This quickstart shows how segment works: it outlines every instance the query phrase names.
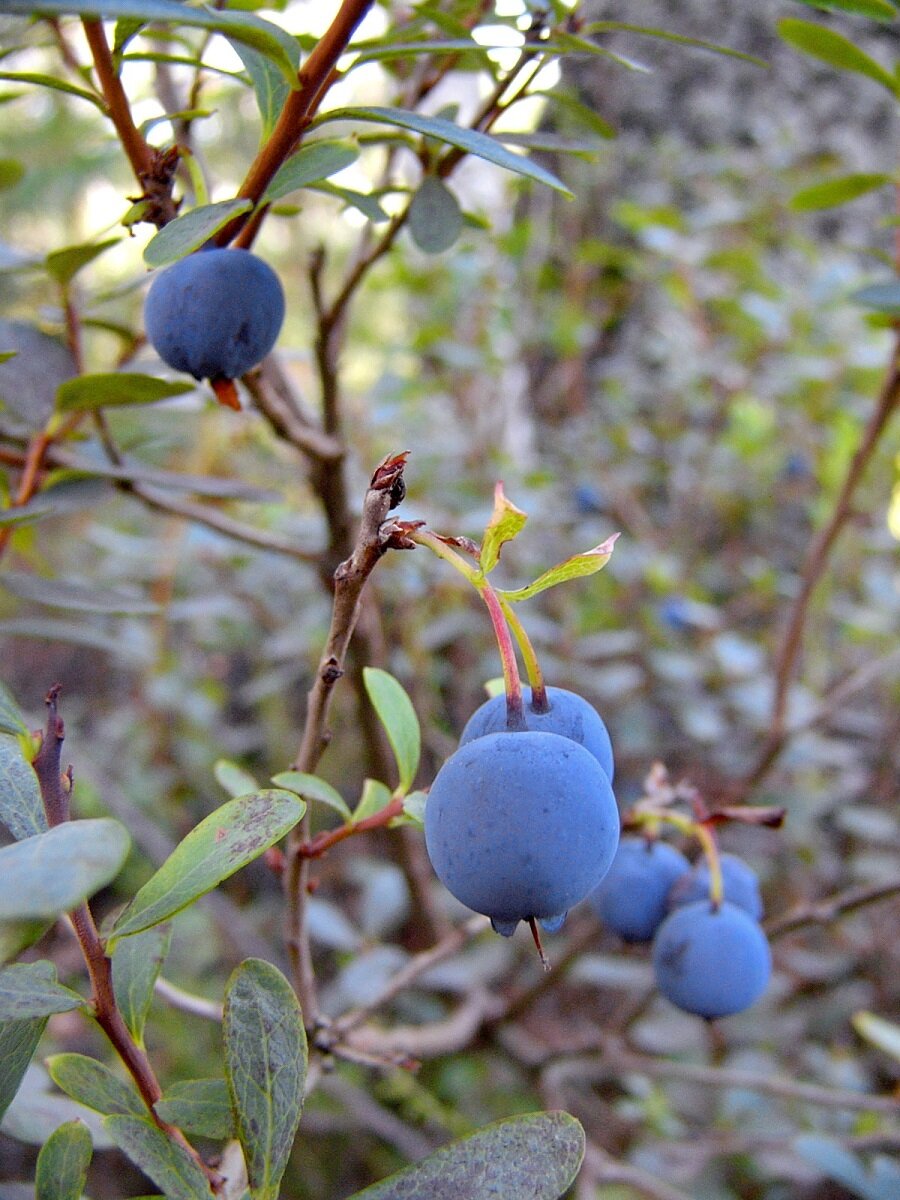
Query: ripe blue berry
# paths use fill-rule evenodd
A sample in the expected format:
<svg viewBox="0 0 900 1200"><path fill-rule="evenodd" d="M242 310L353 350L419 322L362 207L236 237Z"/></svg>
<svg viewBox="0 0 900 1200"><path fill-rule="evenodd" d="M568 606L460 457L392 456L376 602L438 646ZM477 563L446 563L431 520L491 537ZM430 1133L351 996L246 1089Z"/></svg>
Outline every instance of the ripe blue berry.
<svg viewBox="0 0 900 1200"><path fill-rule="evenodd" d="M519 920L537 919L557 927L567 910L594 890L614 857L619 835L618 809L609 781L595 757L572 740L552 733L526 731L489 734L459 747L438 772L427 800L424 825L427 850L436 874L455 897L474 910L490 916L498 933L511 934Z"/></svg>
<svg viewBox="0 0 900 1200"><path fill-rule="evenodd" d="M603 922L628 942L649 942L667 914L667 898L673 883L690 871L690 864L682 853L667 843L658 841L649 842L641 837L622 838L612 865L598 887L589 897L590 903Z"/></svg>
<svg viewBox="0 0 900 1200"><path fill-rule="evenodd" d="M144 312L147 337L166 364L200 379L235 379L260 362L276 342L284 318L285 304L282 287L275 272L259 258L246 250L214 249L187 255L155 277L146 299Z"/></svg>
<svg viewBox="0 0 900 1200"><path fill-rule="evenodd" d="M763 918L763 905L756 873L740 858L732 854L726 853L720 855L723 885L723 899L741 908L758 921ZM710 877L708 865L705 858L693 868L691 872L675 882L668 898L668 905L670 909L710 897Z"/></svg>
<svg viewBox="0 0 900 1200"><path fill-rule="evenodd" d="M675 1005L685 1011L709 1018L727 1016L744 1010L754 1003L767 987L771 971L771 953L762 927L743 909L725 901L717 910L705 899L674 909L659 928L653 944L653 966L658 988Z"/></svg>
<svg viewBox="0 0 900 1200"><path fill-rule="evenodd" d="M526 726L529 730L549 732L568 738L585 747L598 761L611 783L614 775L614 762L611 742L606 726L594 708L579 695L563 688L547 687L547 693L551 708L545 713L536 713L532 707L532 689L526 686L523 690ZM501 694L488 700L473 713L462 732L460 744L463 745L488 734L506 731L506 697Z"/></svg>

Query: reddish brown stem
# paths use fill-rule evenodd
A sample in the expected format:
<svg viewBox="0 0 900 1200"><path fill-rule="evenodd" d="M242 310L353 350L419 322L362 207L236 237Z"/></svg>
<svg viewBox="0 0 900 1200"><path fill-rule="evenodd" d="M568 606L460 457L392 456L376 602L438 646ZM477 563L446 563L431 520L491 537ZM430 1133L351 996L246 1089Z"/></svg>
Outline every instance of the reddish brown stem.
<svg viewBox="0 0 900 1200"><path fill-rule="evenodd" d="M830 518L813 539L807 551L801 574L801 587L794 601L776 658L775 673L775 693L769 733L756 765L740 787L739 798L749 794L764 776L778 757L788 738L787 711L789 693L802 647L805 627L813 594L827 568L830 554L839 535L851 517L853 497L885 429L900 401L900 336L892 348L889 367L875 408L851 462Z"/></svg>
<svg viewBox="0 0 900 1200"><path fill-rule="evenodd" d="M333 78L334 67L350 40L357 26L372 6L374 0L344 0L331 25L310 54L299 74L299 88L289 94L271 135L251 165L237 196L250 199L254 205L258 204L278 169L295 149ZM246 223L246 217L241 216L216 234L217 245L229 245Z"/></svg>
<svg viewBox="0 0 900 1200"><path fill-rule="evenodd" d="M383 809L369 817L355 823L351 821L332 830L321 832L308 841L299 846L298 852L301 857L309 859L320 857L335 845L352 836L386 826L389 822L403 813L403 799L399 797L391 800Z"/></svg>
<svg viewBox="0 0 900 1200"><path fill-rule="evenodd" d="M140 183L153 171L153 151L133 123L129 102L115 69L101 19L84 17L82 23L86 39L91 52L98 81L107 105L108 112L136 177Z"/></svg>

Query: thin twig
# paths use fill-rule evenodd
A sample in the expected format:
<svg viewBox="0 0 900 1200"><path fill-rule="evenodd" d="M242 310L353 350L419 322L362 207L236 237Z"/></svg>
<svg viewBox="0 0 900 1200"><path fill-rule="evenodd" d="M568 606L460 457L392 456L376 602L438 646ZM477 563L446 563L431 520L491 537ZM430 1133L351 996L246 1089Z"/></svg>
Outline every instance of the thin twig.
<svg viewBox="0 0 900 1200"><path fill-rule="evenodd" d="M154 983L154 990L159 997L172 1007L180 1011L217 1023L221 1024L223 1020L223 1005L181 989L160 975Z"/></svg>
<svg viewBox="0 0 900 1200"><path fill-rule="evenodd" d="M648 1172L631 1164L618 1160L594 1143L588 1142L585 1152L584 1169L597 1184L613 1185L624 1184L652 1200L693 1200L688 1194L657 1178Z"/></svg>
<svg viewBox="0 0 900 1200"><path fill-rule="evenodd" d="M767 936L772 939L806 926L831 924L842 915L866 906L900 895L900 879L885 883L854 887L818 901L801 904L782 916L771 919L764 925Z"/></svg>
<svg viewBox="0 0 900 1200"><path fill-rule="evenodd" d="M308 695L304 731L294 763L295 770L312 773L328 743L327 718L334 687L343 674L348 647L359 617L362 594L369 576L391 543L384 526L394 502L392 494L402 477L407 454L402 453L386 458L375 471L363 502L363 512L356 544L350 557L339 566L334 577L334 599L330 631L313 686ZM309 813L288 837L283 878L287 909L287 945L296 987L307 1024L313 1027L318 1019L318 1008L306 921L305 899L309 875L309 861L299 852L310 836Z"/></svg>
<svg viewBox="0 0 900 1200"><path fill-rule="evenodd" d="M831 552L839 535L853 514L852 502L857 488L874 454L883 433L900 402L900 336L892 346L890 361L877 403L851 461L830 518L810 543L801 572L800 588L794 600L775 660L775 691L769 732L756 764L739 788L742 796L752 791L769 770L783 749L790 732L786 725L789 693L802 647L805 628L813 594L828 566Z"/></svg>

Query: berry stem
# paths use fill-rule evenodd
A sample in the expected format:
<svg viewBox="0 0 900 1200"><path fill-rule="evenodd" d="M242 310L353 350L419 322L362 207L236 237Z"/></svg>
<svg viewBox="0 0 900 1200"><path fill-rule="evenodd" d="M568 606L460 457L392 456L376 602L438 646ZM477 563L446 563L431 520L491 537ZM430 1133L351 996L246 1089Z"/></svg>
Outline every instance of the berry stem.
<svg viewBox="0 0 900 1200"><path fill-rule="evenodd" d="M636 808L628 814L627 825L645 828L650 832L656 832L663 821L670 824L687 836L696 838L700 843L709 868L710 882L710 900L714 909L718 910L724 900L723 883L719 852L711 822L699 821L670 809L648 805Z"/></svg>
<svg viewBox="0 0 900 1200"><path fill-rule="evenodd" d="M710 826L706 822L695 825L695 835L701 843L704 855L708 863L710 880L710 900L715 911L720 908L724 898L723 881L719 852L715 837Z"/></svg>
<svg viewBox="0 0 900 1200"><path fill-rule="evenodd" d="M462 574L477 591L488 608L500 653L507 704L507 729L511 731L522 731L526 729L523 695L513 641L501 599L478 568L470 564L442 538L424 528L405 530L404 535L412 542L427 547Z"/></svg>
<svg viewBox="0 0 900 1200"><path fill-rule="evenodd" d="M531 709L536 713L546 713L551 709L543 676L534 647L512 604L499 592L498 597L505 618L521 652L532 694Z"/></svg>

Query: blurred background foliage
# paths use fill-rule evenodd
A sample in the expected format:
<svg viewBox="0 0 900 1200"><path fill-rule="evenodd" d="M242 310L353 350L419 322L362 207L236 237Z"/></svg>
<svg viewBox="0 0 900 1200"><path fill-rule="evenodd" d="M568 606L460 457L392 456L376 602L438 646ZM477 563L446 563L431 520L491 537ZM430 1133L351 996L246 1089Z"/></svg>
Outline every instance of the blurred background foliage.
<svg viewBox="0 0 900 1200"><path fill-rule="evenodd" d="M852 302L855 290L890 277L897 231L891 187L827 211L796 212L791 197L835 174L896 171L897 106L872 80L828 68L779 41L774 25L786 15L830 22L883 63L896 48L897 26L787 2L597 3L587 13L710 38L768 61L767 68L621 32L605 43L639 65L577 57L546 83L608 123L617 136L599 140L576 106L531 106L523 129L547 134L537 156L573 188L573 201L471 161L450 182L468 219L451 251L428 256L404 232L356 297L341 366L350 494L357 503L375 463L388 452L411 450L403 515L447 533L480 536L498 477L530 521L500 569L511 586L621 529L613 560L601 575L533 599L523 613L549 679L593 700L613 733L620 802L634 801L655 759L714 801L730 797L753 766L771 721L774 659L811 537L828 519L884 378L892 342L891 321ZM114 813L128 824L137 847L106 908L136 888L179 836L225 798L212 768L224 756L264 779L291 762L331 610L317 558L328 537L311 478L251 407L236 417L199 392L161 405L108 412L115 439L145 466L249 484L254 492L215 502L217 509L309 552L309 562L255 547L142 504L98 477L62 470L54 479L52 517L16 531L0 576L0 650L3 678L37 727L47 686L61 681L79 816ZM286 1195L321 1200L344 1194L490 1119L543 1105L565 1107L583 1120L594 1148L573 1194L615 1200L641 1194L641 1184L609 1173L607 1153L660 1180L659 1196L836 1198L867 1193L824 1178L822 1147L794 1143L802 1133L838 1139L864 1162L897 1142L886 1115L735 1086L704 1086L652 1066L670 1058L859 1092L896 1087L898 1062L854 1032L856 1012L896 1013L898 989L895 900L778 939L775 983L754 1010L728 1021L719 1040L651 993L648 962L577 912L549 953L564 965L521 1017L412 1072L343 1066L325 1077L304 1118ZM813 602L787 712L796 732L749 799L787 807L784 830L729 829L722 840L760 871L769 915L852 886L887 883L898 874L898 495L896 426L877 449ZM71 373L59 289L42 265L47 252L88 240L118 237L71 285L89 371L160 367L140 340L146 225L129 238L119 224L135 185L109 128L89 104L64 94L4 84L0 138L1 177L0 348L24 351L0 367L0 446L11 450L46 418L57 383ZM387 557L371 582L379 614L368 643L413 696L426 741L419 783L426 787L499 665L487 621L466 588L421 550ZM328 1012L360 1002L422 943L394 833L352 840L322 860L312 917ZM365 219L330 196L307 190L265 224L257 250L277 267L289 299L279 357L309 406L319 405L309 261L324 243L330 281L353 259ZM167 979L214 999L235 962L251 952L282 962L280 883L260 862L177 920ZM392 1021L440 1021L468 989L534 986L541 969L525 942L482 938L394 1001ZM206 74L193 143L216 200L232 196L259 140L253 94L228 74ZM215 1026L156 1002L149 1047L166 1080L219 1075ZM322 773L351 801L366 775L384 770L384 748L363 737L353 688L339 688ZM153 120L190 76L179 68L134 61L124 76L139 120ZM16 69L59 71L59 49L45 26L3 17L0 40L17 51ZM392 103L409 66L362 67L342 84L342 102ZM104 1057L103 1040L68 1013L51 1020L45 1053L75 1049ZM91 1196L138 1194L113 1151L92 1168ZM454 73L431 102L471 108L482 79L477 71ZM376 180L384 143L371 144L338 182L365 192ZM0 1179L21 1178L35 1151L0 1132ZM331 6L283 5L285 23L319 32ZM79 582L97 597L68 608L33 580ZM63 934L50 933L40 949L75 977L79 958ZM210 61L233 73L242 65L217 39ZM69 449L80 462L100 459L89 436ZM571 155L553 151L554 137L593 143ZM371 37L401 9L380 4ZM30 1092L36 1108L47 1085L36 1068ZM169 141L173 127L160 123L150 140Z"/></svg>

